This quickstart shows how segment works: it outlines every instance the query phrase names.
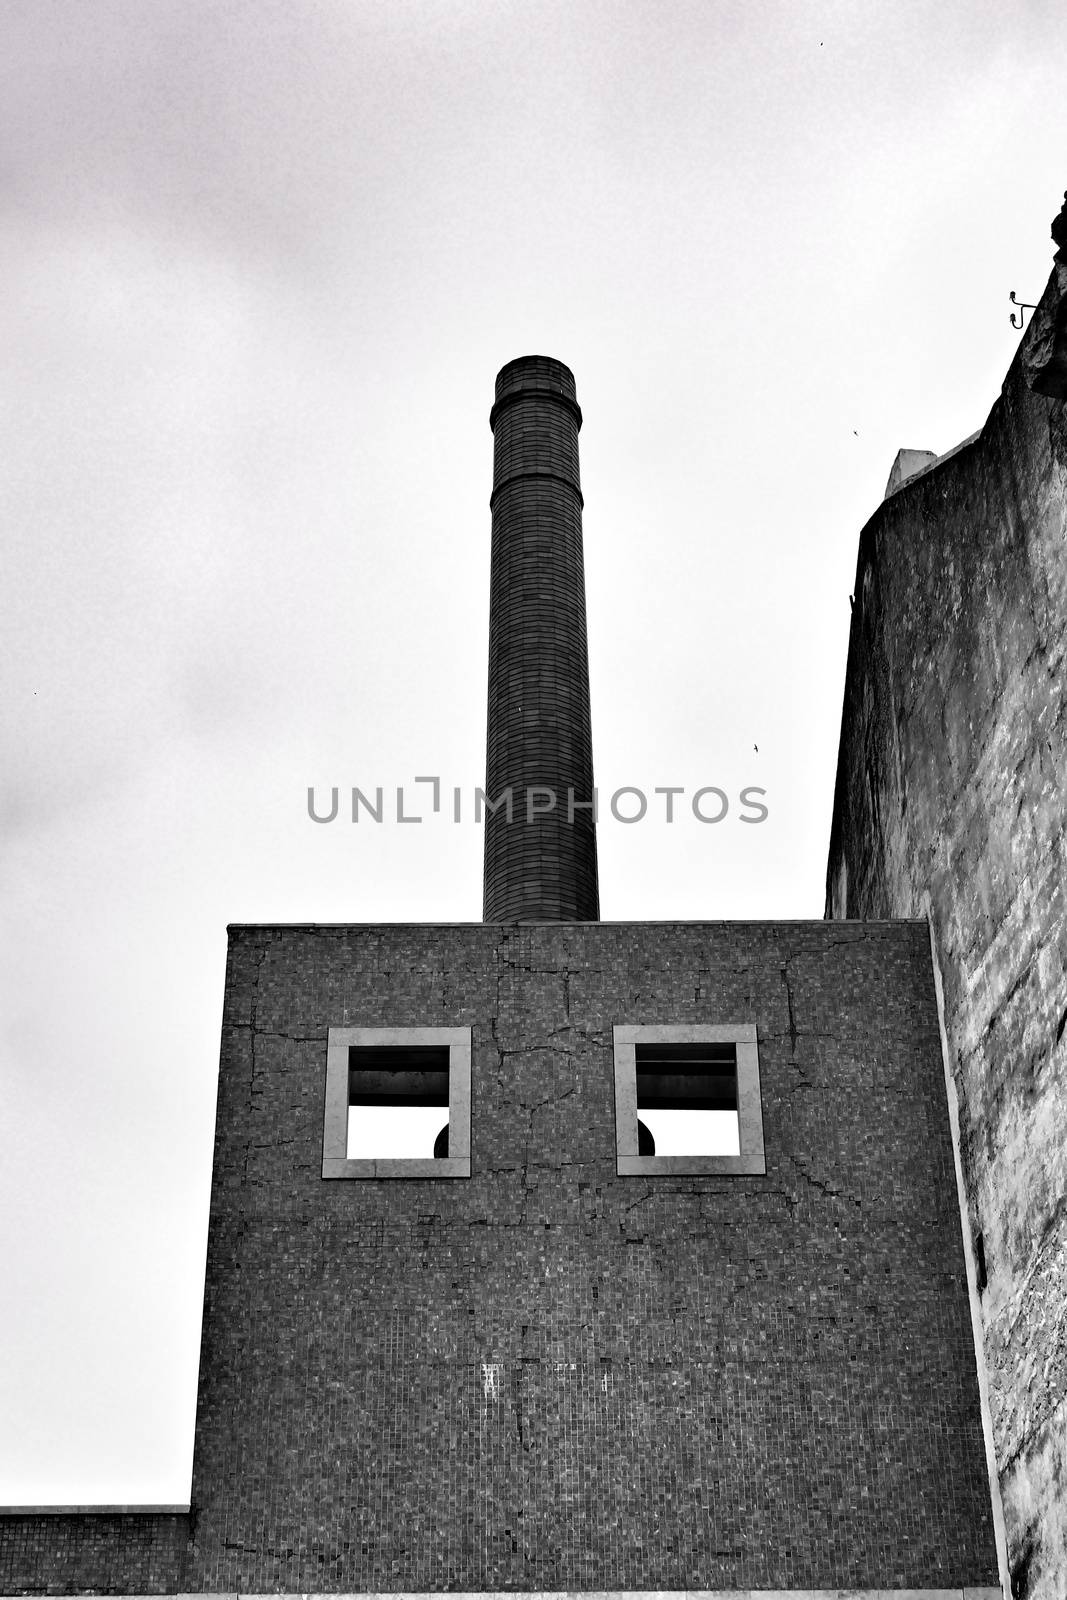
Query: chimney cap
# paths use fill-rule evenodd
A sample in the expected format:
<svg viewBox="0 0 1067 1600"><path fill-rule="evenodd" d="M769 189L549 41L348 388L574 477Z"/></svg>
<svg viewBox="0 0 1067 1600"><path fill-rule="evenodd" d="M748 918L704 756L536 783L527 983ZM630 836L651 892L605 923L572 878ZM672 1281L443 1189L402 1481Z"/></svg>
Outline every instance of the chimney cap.
<svg viewBox="0 0 1067 1600"><path fill-rule="evenodd" d="M577 403L575 379L571 369L559 359L538 355L529 355L514 359L505 364L497 374L495 386L495 402L490 415L490 425L495 426L496 418L505 407L526 395L538 395L562 401L573 414L580 430L582 423L581 410Z"/></svg>

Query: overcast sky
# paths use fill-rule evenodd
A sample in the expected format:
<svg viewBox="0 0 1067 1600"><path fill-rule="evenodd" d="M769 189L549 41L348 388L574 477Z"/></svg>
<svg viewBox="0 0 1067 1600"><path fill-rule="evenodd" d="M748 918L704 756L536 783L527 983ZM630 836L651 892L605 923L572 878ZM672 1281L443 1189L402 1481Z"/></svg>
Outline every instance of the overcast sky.
<svg viewBox="0 0 1067 1600"><path fill-rule="evenodd" d="M0 1390L0 1503L187 1502L227 921L478 920L482 835L472 824L317 826L306 815L306 787L395 787L430 773L470 795L483 778L493 377L505 360L536 351L572 366L580 400L595 769L602 796L625 784L766 788L766 824L602 820L599 837L604 918L820 917L856 544L901 445L944 452L983 424L1015 349L1008 290L1034 301L1052 268L1049 228L1067 182L1067 26L1061 0L820 1L606 0L0 0L0 407L7 680L3 700L3 946Z"/></svg>

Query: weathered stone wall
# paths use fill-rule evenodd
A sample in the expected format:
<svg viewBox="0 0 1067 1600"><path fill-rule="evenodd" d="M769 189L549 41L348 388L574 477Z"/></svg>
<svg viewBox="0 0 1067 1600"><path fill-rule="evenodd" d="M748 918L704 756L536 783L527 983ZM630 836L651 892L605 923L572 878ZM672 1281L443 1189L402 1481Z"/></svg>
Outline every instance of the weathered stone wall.
<svg viewBox="0 0 1067 1600"><path fill-rule="evenodd" d="M827 881L827 916L834 918L917 916L929 905L945 990L946 1028L960 1105L962 1162L975 1244L988 1278L980 1300L993 1423L1015 1593L1061 1599L1067 1592L1067 938L1064 891L1067 748L1064 659L1067 612L1067 424L1062 397L1032 392L1033 371L1052 389L1052 345L1066 283L1059 264L1033 323L1037 351L1025 339L986 425L976 440L890 495L861 533Z"/></svg>
<svg viewBox="0 0 1067 1600"><path fill-rule="evenodd" d="M817 924L487 926L232 930L224 1022L189 1556L163 1588L232 1593L408 1590L953 1589L995 1582L996 1568L927 930L923 922L839 929ZM616 1168L612 1024L755 1022L759 1038L767 1176L618 1178ZM473 1049L471 1180L321 1180L327 1027L470 1025ZM53 1567L46 1533L12 1553L0 1524L0 1589L61 1592L67 1570ZM94 1546L93 1586L126 1593L148 1584Z"/></svg>

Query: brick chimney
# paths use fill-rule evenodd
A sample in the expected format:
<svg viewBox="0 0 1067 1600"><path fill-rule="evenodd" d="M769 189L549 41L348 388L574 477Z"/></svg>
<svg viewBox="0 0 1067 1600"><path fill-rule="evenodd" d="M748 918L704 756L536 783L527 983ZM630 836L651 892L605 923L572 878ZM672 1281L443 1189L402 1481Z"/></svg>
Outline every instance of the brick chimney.
<svg viewBox="0 0 1067 1600"><path fill-rule="evenodd" d="M486 812L483 921L577 922L599 920L595 825L591 808L593 781L578 435L582 420L572 373L561 361L530 355L508 363L498 374L490 419L494 440L486 794L491 803L512 792L512 821L507 820L506 803ZM573 821L569 817L569 791L573 796Z"/></svg>

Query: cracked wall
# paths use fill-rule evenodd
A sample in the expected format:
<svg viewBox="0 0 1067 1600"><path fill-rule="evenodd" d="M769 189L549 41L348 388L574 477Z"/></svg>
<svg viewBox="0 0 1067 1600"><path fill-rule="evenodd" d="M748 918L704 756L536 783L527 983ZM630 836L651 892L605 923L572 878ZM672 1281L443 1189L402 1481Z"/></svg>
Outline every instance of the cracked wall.
<svg viewBox="0 0 1067 1600"><path fill-rule="evenodd" d="M191 1530L164 1588L183 1592L895 1588L994 1583L996 1570L927 932L921 922L847 929L815 924L247 928L231 930L207 1270ZM614 1159L613 1023L757 1023L768 1170L765 1177L617 1178ZM473 1050L471 1180L320 1180L327 1027L341 1025L470 1025ZM51 1572L43 1539L13 1555L0 1530L6 1592L46 1588ZM93 1548L79 1566L82 1585L131 1592L128 1567Z"/></svg>
<svg viewBox="0 0 1067 1600"><path fill-rule="evenodd" d="M1015 1594L1060 1599L1067 1590L1067 1318L1067 1043L1067 932L1065 928L1065 755L1064 619L1067 614L1067 426L1062 399L1031 392L1035 341L1063 321L1064 269L1058 265L991 414L977 439L889 497L861 533L827 881L828 917L920 916L928 902L943 976L949 1053L960 1104L961 1155L973 1237L981 1240L988 1277L979 1307Z"/></svg>

